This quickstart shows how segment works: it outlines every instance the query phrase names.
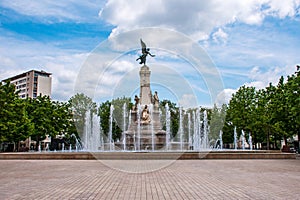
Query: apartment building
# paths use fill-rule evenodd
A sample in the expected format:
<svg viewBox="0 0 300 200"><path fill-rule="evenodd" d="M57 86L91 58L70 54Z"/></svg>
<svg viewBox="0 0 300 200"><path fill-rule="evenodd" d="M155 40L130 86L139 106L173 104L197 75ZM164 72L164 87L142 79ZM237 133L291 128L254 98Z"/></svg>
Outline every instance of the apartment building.
<svg viewBox="0 0 300 200"><path fill-rule="evenodd" d="M18 94L20 98L25 98L29 97L31 98L35 98L40 95L44 96L46 95L50 97L51 97L51 88L52 80L51 73L48 73L42 70L40 71L34 70L30 70L30 71L11 77L4 80L2 81L4 82L9 80L12 84L14 84L16 88L17 89L15 90L20 92Z"/></svg>

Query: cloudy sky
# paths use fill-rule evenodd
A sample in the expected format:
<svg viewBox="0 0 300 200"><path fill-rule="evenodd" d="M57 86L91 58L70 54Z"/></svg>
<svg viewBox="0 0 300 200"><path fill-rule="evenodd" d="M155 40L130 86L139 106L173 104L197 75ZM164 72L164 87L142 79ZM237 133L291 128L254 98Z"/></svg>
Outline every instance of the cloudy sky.
<svg viewBox="0 0 300 200"><path fill-rule="evenodd" d="M135 60L140 53L139 37L143 38L156 57L147 59L152 72L151 79L153 83L154 90L158 90L161 99L169 97L185 106L190 106L194 104L207 106L215 102L221 103L230 97L231 93L242 85L253 86L260 88L267 86L269 82L276 84L280 76L286 76L296 71L296 65L300 63L300 0L225 0L177 0L133 0L129 1L121 0L90 0L86 1L72 0L57 1L49 0L38 1L32 0L0 0L0 80L32 69L43 70L53 73L52 99L66 101L77 91L93 91L92 95L98 99L103 100L120 95L134 95L138 90L139 81L136 77L140 66Z"/></svg>

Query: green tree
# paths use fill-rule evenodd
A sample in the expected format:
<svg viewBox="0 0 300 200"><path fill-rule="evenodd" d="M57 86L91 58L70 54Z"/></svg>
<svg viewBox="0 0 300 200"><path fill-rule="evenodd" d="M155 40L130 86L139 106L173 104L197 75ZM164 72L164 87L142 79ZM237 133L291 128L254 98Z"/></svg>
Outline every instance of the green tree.
<svg viewBox="0 0 300 200"><path fill-rule="evenodd" d="M288 135L292 135L297 134L298 136L298 150L300 153L300 141L299 143L300 137L300 117L299 113L300 107L300 75L299 66L298 69L293 75L287 77L287 83L285 84L286 92L286 98L287 108L286 106L287 112L287 116L289 124L288 123L287 129Z"/></svg>
<svg viewBox="0 0 300 200"><path fill-rule="evenodd" d="M170 112L171 123L170 126L173 139L175 137L176 137L179 127L179 109L176 105L176 103L174 103L169 100L164 100L160 102L160 108L165 115L165 108L166 104L168 104ZM164 123L163 125L163 129L166 130L166 127ZM161 121L165 121L164 119Z"/></svg>
<svg viewBox="0 0 300 200"><path fill-rule="evenodd" d="M123 97L121 98L117 98L112 100L111 103L114 107L113 117L116 124L119 128L123 129L124 124L123 119L124 119L123 112L124 114L123 107L125 103L125 110L127 114L125 117L126 117L126 121L128 122L128 114L130 109L132 108L133 104L131 102L131 98Z"/></svg>
<svg viewBox="0 0 300 200"><path fill-rule="evenodd" d="M25 102L21 99L19 99L18 95L15 91L15 86L9 82L4 83L0 83L0 142L10 142L14 143L14 149L17 143L21 140L25 140L31 133L33 129L33 127L29 119L28 120L28 115L26 111L26 106Z"/></svg>
<svg viewBox="0 0 300 200"><path fill-rule="evenodd" d="M285 141L287 141L287 138L291 137L293 134L290 130L291 122L290 124L289 112L288 108L289 108L287 92L287 87L285 83L284 84L284 79L285 78L281 77L275 90L274 94L271 98L271 103L270 105L272 109L271 110L272 114L271 118L271 122L273 130L269 128L269 133L268 133L271 138L271 140L275 140L278 138L284 138Z"/></svg>
<svg viewBox="0 0 300 200"><path fill-rule="evenodd" d="M215 103L214 106L212 110L211 109L210 120L210 131L209 140L217 140L219 137L220 130L223 130L224 125L225 121L227 107L226 104L224 104L219 108L218 108Z"/></svg>
<svg viewBox="0 0 300 200"><path fill-rule="evenodd" d="M109 130L109 122L110 124L109 120L111 103L110 101L106 101L106 102L101 103L99 107L99 111L98 111L100 116L101 124L101 128L103 132L104 135L107 136L108 136Z"/></svg>
<svg viewBox="0 0 300 200"><path fill-rule="evenodd" d="M274 126L273 114L276 112L277 106L274 102L274 98L276 94L276 87L274 86L270 83L268 87L266 89L262 89L256 92L256 106L253 112L253 118L252 135L253 143L255 144L259 142L262 143L262 142L267 144L267 149L271 148L270 147L270 138L274 136L275 131Z"/></svg>
<svg viewBox="0 0 300 200"><path fill-rule="evenodd" d="M270 83L269 86L264 89L256 91L254 87L251 88L243 86L233 95L229 103L227 112L225 125L223 129L226 134L231 132L231 131L235 125L240 133L241 128L247 132L251 132L254 144L258 142L265 143L268 150L270 148L270 144L274 144L275 148L279 148L279 143L282 138L286 141L295 134L299 134L300 121L299 116L300 100L299 96L300 90L300 86L299 70L291 76L288 76L287 82L285 82L283 77L281 77L276 87Z"/></svg>
<svg viewBox="0 0 300 200"><path fill-rule="evenodd" d="M84 124L85 124L86 112L89 110L94 113L98 112L97 111L97 106L95 102L89 97L82 93L78 94L77 94L70 98L69 103L71 107L72 112L74 121L78 132L78 134L81 138L83 136Z"/></svg>
<svg viewBox="0 0 300 200"><path fill-rule="evenodd" d="M113 111L112 134L112 139L115 141L119 139L121 139L124 124L123 119L123 109L124 103L126 106L125 110L126 110L127 115L126 116L126 122L128 122L128 117L129 111L132 107L133 105L131 102L131 98L126 97L122 97L122 98L113 99L112 101L107 101L100 104L99 109L99 113L101 120L101 127L104 134L108 137L109 133L110 115L110 108L112 104L114 109Z"/></svg>
<svg viewBox="0 0 300 200"><path fill-rule="evenodd" d="M35 99L31 99L31 98L27 99L28 103L27 112L31 114L29 116L31 121L34 125L34 131L31 135L31 138L37 142L36 149L37 150L38 150L38 146L40 142L46 138L46 135L53 136L55 135L55 126L53 126L53 106L51 101L49 97L47 96L39 96Z"/></svg>
<svg viewBox="0 0 300 200"><path fill-rule="evenodd" d="M52 121L55 131L53 136L60 134L70 135L74 134L78 137L77 133L78 134L76 129L73 117L73 113L71 108L71 104L69 102L65 102L53 101L52 104L53 112Z"/></svg>
<svg viewBox="0 0 300 200"><path fill-rule="evenodd" d="M241 133L241 130L243 130L247 133L252 132L253 128L254 111L256 106L256 92L254 87L249 87L243 86L239 88L239 90L234 94L233 94L231 99L228 105L228 107L225 120L225 126L223 130L224 132L224 137L229 137L230 134L233 139L233 131L234 127L237 127L238 138Z"/></svg>
<svg viewBox="0 0 300 200"><path fill-rule="evenodd" d="M282 110L284 113L278 113L279 122L277 122L278 125L280 130L282 131L284 135L284 139L287 145L287 138L289 138L296 134L299 136L300 122L299 112L300 108L300 99L299 95L300 91L300 84L299 69L295 73L294 75L288 76L287 81L286 83L282 83L282 81L279 82L278 86L279 94L280 92L282 98L279 99L283 108Z"/></svg>

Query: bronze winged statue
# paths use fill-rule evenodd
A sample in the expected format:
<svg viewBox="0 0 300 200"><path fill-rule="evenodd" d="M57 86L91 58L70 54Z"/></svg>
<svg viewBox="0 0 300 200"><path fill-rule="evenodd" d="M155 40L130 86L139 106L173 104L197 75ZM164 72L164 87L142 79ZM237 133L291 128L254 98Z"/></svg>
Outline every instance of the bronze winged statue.
<svg viewBox="0 0 300 200"><path fill-rule="evenodd" d="M152 57L155 57L155 55L153 55L150 53L150 49L146 47L146 45L142 40L141 38L140 40L142 48L142 55L137 58L136 61L140 60L140 63L138 64L144 64L145 66L146 62L146 58L148 54L149 55Z"/></svg>

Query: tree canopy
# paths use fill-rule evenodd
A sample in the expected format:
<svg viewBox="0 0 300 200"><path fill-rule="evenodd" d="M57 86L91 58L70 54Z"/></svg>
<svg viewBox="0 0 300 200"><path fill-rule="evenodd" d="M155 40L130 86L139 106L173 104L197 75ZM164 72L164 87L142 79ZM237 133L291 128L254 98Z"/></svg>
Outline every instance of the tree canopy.
<svg viewBox="0 0 300 200"><path fill-rule="evenodd" d="M228 105L225 125L223 130L225 138L230 138L225 135L233 135L233 127L237 127L238 132L244 130L247 134L251 133L254 143L265 143L268 150L270 148L270 144L274 144L274 148L278 148L279 142L282 138L286 140L296 134L299 134L300 120L299 116L300 104L300 85L299 70L292 75L288 77L286 81L281 77L276 87L270 83L265 89L257 90L253 87L242 86L232 97ZM231 142L227 140L226 142Z"/></svg>

